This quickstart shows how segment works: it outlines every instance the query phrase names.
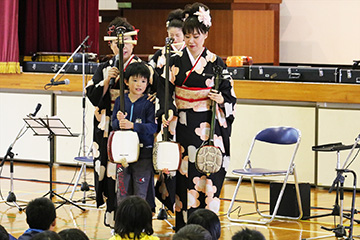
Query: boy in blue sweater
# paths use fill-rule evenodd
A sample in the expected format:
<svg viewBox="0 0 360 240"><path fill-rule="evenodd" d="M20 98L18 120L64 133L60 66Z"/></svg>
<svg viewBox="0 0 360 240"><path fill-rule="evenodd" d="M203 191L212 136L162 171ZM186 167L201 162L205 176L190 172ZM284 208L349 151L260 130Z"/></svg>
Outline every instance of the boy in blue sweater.
<svg viewBox="0 0 360 240"><path fill-rule="evenodd" d="M137 133L140 141L140 152L138 161L130 164L126 167L119 164L117 171L117 200L118 204L127 196L132 195L136 195L146 200L154 211L155 207L154 181L152 155L154 139L154 135L157 130L157 125L155 122L155 108L154 103L150 102L145 92L149 83L150 72L145 63L139 62L134 62L127 67L124 74L124 83L129 87L129 92L125 94L125 113L119 111L120 107L120 97L117 98L115 102L112 117L112 126L113 130L126 129L131 129Z"/></svg>

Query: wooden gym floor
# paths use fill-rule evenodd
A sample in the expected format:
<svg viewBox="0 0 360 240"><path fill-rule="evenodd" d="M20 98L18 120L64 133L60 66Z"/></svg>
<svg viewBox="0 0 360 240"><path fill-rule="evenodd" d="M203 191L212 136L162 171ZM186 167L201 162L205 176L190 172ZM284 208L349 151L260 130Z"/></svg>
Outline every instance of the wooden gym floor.
<svg viewBox="0 0 360 240"><path fill-rule="evenodd" d="M225 180L224 186L221 196L220 219L222 228L221 239L230 239L233 234L245 227L258 230L263 233L267 240L292 240L312 237L317 237L329 235L328 239L336 239L334 233L323 230L319 227L324 226L329 228L333 227L334 221L334 216L315 218L310 220L292 221L285 221L275 220L270 225L266 226L247 224L232 223L227 219L226 214L236 183L235 181L229 180ZM86 193L86 204L90 206L81 206L87 210L83 211L73 205L67 204L62 206L57 209L57 223L55 231L59 232L60 230L68 228L80 228L88 235L90 239L109 239L111 236L110 229L104 226L103 221L104 208L98 209L92 206L95 202L91 199L95 195L91 186L91 190ZM20 163L15 161L14 168L14 186L13 191L17 198L17 203L24 207L28 201L34 198L40 197L49 191L50 187L49 180L49 167L44 164ZM0 224L4 226L8 232L12 234L16 237L20 236L28 227L25 219L26 217L24 212L18 210L13 204L2 201L0 204ZM55 192L69 199L71 194L76 177L79 172L80 168L59 166L53 167L53 188ZM311 188L311 215L316 215L330 213L335 200L335 191L330 195L326 189L317 189ZM153 221L153 225L155 233L162 240L170 240L174 232L164 220L157 220L156 217ZM252 199L251 187L249 183L244 183L244 187L240 188L241 194L240 200L245 200L236 204L241 204L242 213L250 212L254 212L254 204L245 202ZM10 172L9 163L6 162L2 171L0 187L1 187L2 198L7 198L10 187ZM258 194L262 209L269 210L269 184L259 184ZM344 206L345 211L350 209L351 205L351 192L345 192ZM93 186L93 169L87 168L86 181ZM82 198L84 194L80 191L80 187L77 187L72 200L77 201ZM360 224L354 223L354 236L360 235ZM360 195L358 192L356 202L358 207L360 203ZM254 219L259 217L255 214L246 217ZM174 219L170 216L168 219L171 224L174 224ZM350 221L346 220L343 225L348 226ZM359 214L354 218L360 220ZM162 206L157 201L157 207ZM335 217L338 224L340 219ZM54 201L60 200L53 198ZM237 215L234 212L232 216Z"/></svg>

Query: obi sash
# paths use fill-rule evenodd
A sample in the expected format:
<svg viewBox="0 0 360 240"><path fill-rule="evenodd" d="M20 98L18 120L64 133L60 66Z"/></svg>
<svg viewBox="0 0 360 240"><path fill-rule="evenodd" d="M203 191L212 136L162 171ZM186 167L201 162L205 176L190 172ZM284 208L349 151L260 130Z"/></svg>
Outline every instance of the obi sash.
<svg viewBox="0 0 360 240"><path fill-rule="evenodd" d="M211 87L205 88L189 87L181 86L176 86L175 89L175 102L178 109L197 109L197 111L206 111L210 110L211 106L211 101L208 95L211 89Z"/></svg>

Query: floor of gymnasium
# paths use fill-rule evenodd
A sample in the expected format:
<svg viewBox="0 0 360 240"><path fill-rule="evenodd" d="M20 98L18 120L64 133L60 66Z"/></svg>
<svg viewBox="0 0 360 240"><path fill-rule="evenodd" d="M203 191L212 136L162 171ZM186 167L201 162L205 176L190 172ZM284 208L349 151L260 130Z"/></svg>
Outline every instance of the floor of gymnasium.
<svg viewBox="0 0 360 240"><path fill-rule="evenodd" d="M232 222L225 216L237 182L226 178L221 196L220 218L222 230L220 239L230 239L233 234L246 227L258 230L269 240L290 240L309 238L318 239L323 236L329 236L321 239L336 239L333 232L322 230L321 226L332 228L334 224L334 218L339 224L339 217L329 216L297 221L274 220L270 225L242 224ZM57 209L57 222L55 232L68 228L80 228L92 239L108 239L112 236L110 229L104 226L103 221L104 208L94 208L94 200L90 200L94 197L93 187L86 194L86 205L80 205L84 193L77 187L71 199L85 209L85 212L70 204L63 205ZM26 206L26 202L34 198L41 197L50 190L49 176L49 167L45 164L24 163L14 162L13 190L19 205ZM27 228L25 213L11 203L0 201L0 224L4 226L8 232L18 238ZM56 193L69 199L80 167L53 166L53 189ZM327 189L311 188L311 216L330 213L335 201L335 191L329 194ZM235 206L241 205L241 213L254 212L254 205L249 201L252 201L252 194L250 184L245 182L241 190L241 196ZM156 214L153 221L154 233L162 240L170 240L174 232L166 221L156 219ZM0 183L2 198L6 199L10 190L10 168L7 161L2 170ZM258 200L262 202L260 206L262 210L269 210L269 184L259 183ZM344 202L344 210L346 214L351 209L352 192L345 191ZM93 169L87 168L86 181L93 186ZM353 233L355 239L360 235L360 224L354 222ZM250 219L260 219L256 213L246 216ZM174 224L174 218L170 215L168 220L170 224ZM356 199L356 206L360 204L359 192ZM350 221L345 219L344 226L349 226ZM360 214L356 214L355 219L360 221ZM231 216L235 217L238 211L237 209ZM162 206L157 200L157 206ZM54 201L60 200L54 197Z"/></svg>

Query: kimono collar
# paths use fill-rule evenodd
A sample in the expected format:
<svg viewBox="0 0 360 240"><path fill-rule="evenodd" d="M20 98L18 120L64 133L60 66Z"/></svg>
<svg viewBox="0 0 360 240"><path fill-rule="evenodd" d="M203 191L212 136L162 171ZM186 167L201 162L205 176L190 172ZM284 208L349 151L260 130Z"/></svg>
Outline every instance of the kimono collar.
<svg viewBox="0 0 360 240"><path fill-rule="evenodd" d="M194 59L194 58L190 52L188 48L186 48L186 50L189 56L190 61L193 66L196 65L197 62L201 56L205 49L205 48L204 46L202 51L197 58L198 59Z"/></svg>
<svg viewBox="0 0 360 240"><path fill-rule="evenodd" d="M124 63L124 73L127 67L131 62L134 57L134 54L132 54L128 60Z"/></svg>

